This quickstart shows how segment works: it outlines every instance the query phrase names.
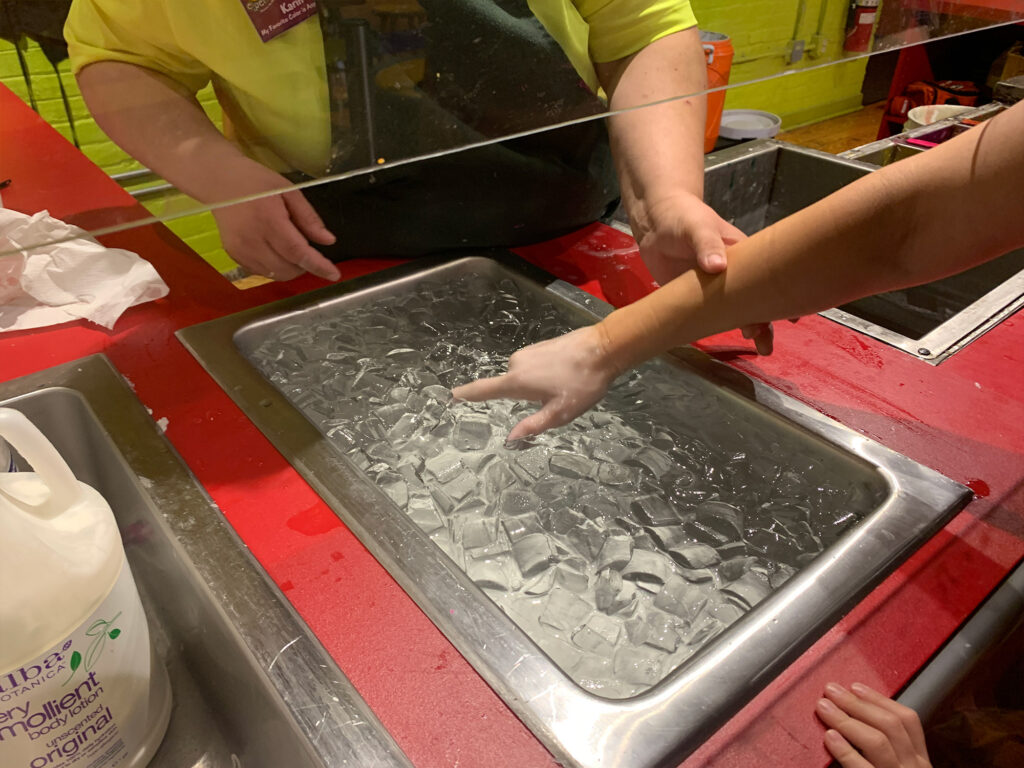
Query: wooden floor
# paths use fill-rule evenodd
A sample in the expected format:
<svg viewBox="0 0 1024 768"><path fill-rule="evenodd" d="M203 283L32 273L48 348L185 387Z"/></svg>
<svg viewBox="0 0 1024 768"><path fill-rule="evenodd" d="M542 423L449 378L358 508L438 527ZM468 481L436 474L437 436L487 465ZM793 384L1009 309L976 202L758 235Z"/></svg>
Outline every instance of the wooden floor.
<svg viewBox="0 0 1024 768"><path fill-rule="evenodd" d="M802 146L836 154L875 141L884 111L885 101L863 107L859 111L811 125L778 134L776 138Z"/></svg>

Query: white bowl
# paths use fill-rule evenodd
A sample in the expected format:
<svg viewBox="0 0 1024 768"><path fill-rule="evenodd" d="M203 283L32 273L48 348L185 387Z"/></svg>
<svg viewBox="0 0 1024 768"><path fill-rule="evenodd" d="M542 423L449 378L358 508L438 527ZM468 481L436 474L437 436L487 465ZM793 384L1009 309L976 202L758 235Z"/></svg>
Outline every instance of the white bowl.
<svg viewBox="0 0 1024 768"><path fill-rule="evenodd" d="M904 125L904 130L910 130L921 127L973 110L975 108L959 105L926 105L913 108L907 113L907 119Z"/></svg>

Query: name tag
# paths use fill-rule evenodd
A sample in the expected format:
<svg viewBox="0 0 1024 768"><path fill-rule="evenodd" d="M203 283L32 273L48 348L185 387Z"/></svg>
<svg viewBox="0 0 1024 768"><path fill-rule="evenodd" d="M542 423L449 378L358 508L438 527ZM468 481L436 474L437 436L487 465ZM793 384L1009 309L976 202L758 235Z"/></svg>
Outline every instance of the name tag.
<svg viewBox="0 0 1024 768"><path fill-rule="evenodd" d="M281 34L306 19L316 14L317 10L316 0L240 0L262 41L266 42Z"/></svg>

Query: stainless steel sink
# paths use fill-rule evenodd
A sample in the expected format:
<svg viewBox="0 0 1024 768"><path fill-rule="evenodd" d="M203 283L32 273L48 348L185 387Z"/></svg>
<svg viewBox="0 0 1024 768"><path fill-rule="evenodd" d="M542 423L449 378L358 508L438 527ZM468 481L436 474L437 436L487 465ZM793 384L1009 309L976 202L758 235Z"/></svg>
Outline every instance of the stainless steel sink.
<svg viewBox="0 0 1024 768"><path fill-rule="evenodd" d="M126 552L145 607L156 650L167 666L172 686L173 708L169 728L150 768L322 768L347 765L401 767L410 764L306 626L299 619L237 537L107 358L97 355L0 384L0 404L24 412L54 444L80 480L94 486L111 504L124 539Z"/></svg>
<svg viewBox="0 0 1024 768"><path fill-rule="evenodd" d="M178 337L558 759L573 766L658 766L678 763L964 504L970 491L689 348L624 377L597 411L531 446L503 447L503 433L523 409L507 401L483 407L444 403L443 390L462 377L495 372L516 347L603 316L611 307L507 254L427 259L183 330ZM617 569L624 591L598 594ZM660 664L658 675L635 663L639 654ZM803 532L801 545L788 538L787 519ZM711 557L702 565L692 562L692 546Z"/></svg>
<svg viewBox="0 0 1024 768"><path fill-rule="evenodd" d="M919 138L939 143L968 128L952 119L835 156L773 140L753 142L708 155L705 161L705 199L709 205L749 235L802 209L883 165L907 158L928 150L904 143L907 138ZM880 340L931 364L941 363L1024 305L1024 248L959 274L920 286L894 291L855 301L820 314ZM980 108L971 114L976 121L986 120L1001 109L998 105Z"/></svg>
<svg viewBox="0 0 1024 768"><path fill-rule="evenodd" d="M909 158L926 151L925 147L910 145L893 141L887 140L882 142L878 142L878 146L860 152L849 159L855 159L861 162L879 166L885 166L897 161Z"/></svg>

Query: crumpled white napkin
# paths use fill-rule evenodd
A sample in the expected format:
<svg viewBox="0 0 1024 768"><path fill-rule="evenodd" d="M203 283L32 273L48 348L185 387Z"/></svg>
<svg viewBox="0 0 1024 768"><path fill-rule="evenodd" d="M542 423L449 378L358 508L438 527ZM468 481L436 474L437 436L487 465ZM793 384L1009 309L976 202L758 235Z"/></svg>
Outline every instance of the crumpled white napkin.
<svg viewBox="0 0 1024 768"><path fill-rule="evenodd" d="M0 291L0 292L0 332L41 327L83 318L110 329L126 308L168 295L168 288L151 264L128 250L105 248L81 229L49 216L46 210L31 216L0 207ZM50 243L70 237L75 239L48 245L32 245L36 243Z"/></svg>

